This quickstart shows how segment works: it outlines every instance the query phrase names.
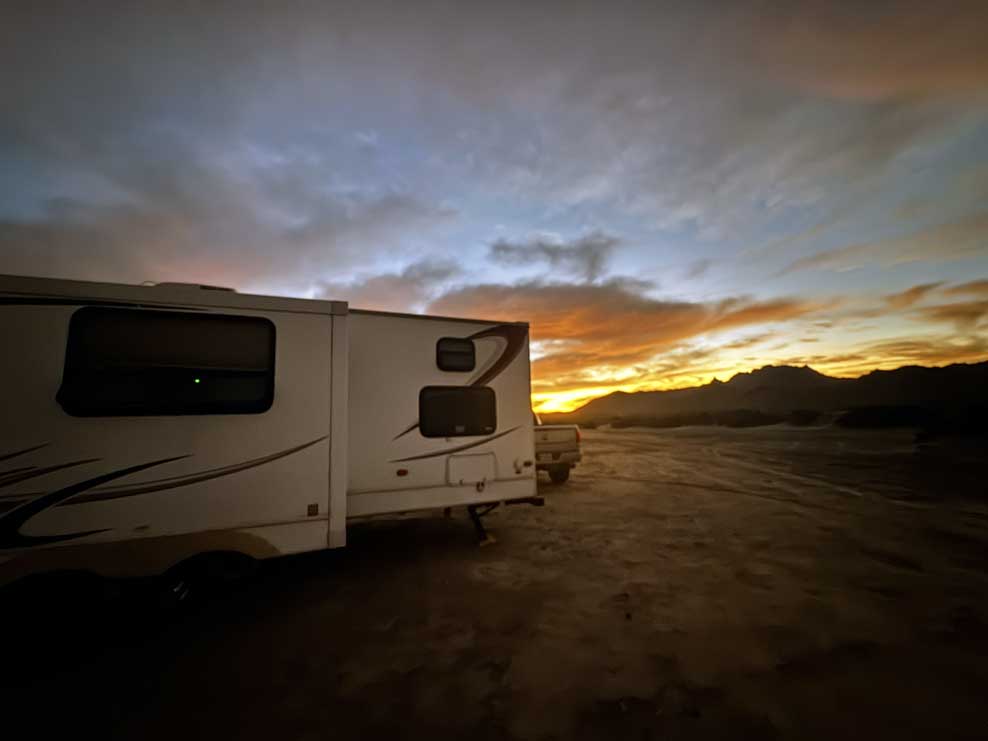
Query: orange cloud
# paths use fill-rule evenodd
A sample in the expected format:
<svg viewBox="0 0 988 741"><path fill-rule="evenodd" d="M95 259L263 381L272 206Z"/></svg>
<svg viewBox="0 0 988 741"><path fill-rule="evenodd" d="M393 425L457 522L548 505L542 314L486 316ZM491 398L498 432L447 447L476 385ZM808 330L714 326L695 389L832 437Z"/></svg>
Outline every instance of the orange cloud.
<svg viewBox="0 0 988 741"><path fill-rule="evenodd" d="M955 324L959 330L971 330L976 328L983 320L988 319L988 300L960 302L939 305L918 309L918 314L928 321L935 322L946 322Z"/></svg>
<svg viewBox="0 0 988 741"><path fill-rule="evenodd" d="M594 398L613 392L681 388L705 383L770 364L809 365L830 375L849 376L911 364L936 365L983 360L988 354L988 337L971 335L988 317L988 299L911 308L925 297L950 293L969 295L986 289L981 281L944 289L938 284L923 284L886 297L885 310L870 309L868 315L879 321L904 309L932 327L926 336L869 341L847 341L846 328L831 312L841 302L804 300L789 297L765 300L737 297L709 303L658 300L643 293L643 283L615 280L597 284L550 284L531 282L515 286L490 284L464 287L442 296L427 308L433 313L500 319L528 319L537 351L532 366L534 407L541 412L569 411ZM768 331L766 325L798 321L803 333ZM956 331L936 332L936 324L955 324ZM813 326L810 336L804 328Z"/></svg>
<svg viewBox="0 0 988 741"><path fill-rule="evenodd" d="M837 376L855 376L877 369L888 370L907 365L937 366L963 362L980 362L988 358L988 341L978 337L962 339L950 336L936 336L917 340L899 339L861 345L846 353L831 355L805 356L786 358L780 361L789 364L809 364L822 372Z"/></svg>
<svg viewBox="0 0 988 741"><path fill-rule="evenodd" d="M900 309L909 307L922 300L930 293L942 285L942 281L936 283L932 283L917 285L898 293L887 295L884 300L893 308Z"/></svg>
<svg viewBox="0 0 988 741"><path fill-rule="evenodd" d="M952 286L944 290L945 295L983 295L988 296L988 279L982 279Z"/></svg>
<svg viewBox="0 0 988 741"><path fill-rule="evenodd" d="M828 308L834 304L787 298L759 301L746 298L733 298L713 303L656 300L637 291L641 286L618 280L597 284L547 284L532 282L514 286L490 284L464 287L440 297L429 306L430 313L498 319L527 319L531 324L533 340L544 343L547 354L533 361L533 388L547 400L549 394L567 392L575 398L581 390L588 396L605 393L615 387L639 385L646 374L656 382L654 358L664 352L674 358L679 372L710 354L711 350L682 350L686 341L729 330L792 320ZM734 340L738 347L747 342Z"/></svg>
<svg viewBox="0 0 988 741"><path fill-rule="evenodd" d="M817 269L843 271L871 265L890 266L918 262L946 262L974 258L988 254L988 243L985 238L988 227L988 212L980 212L957 221L928 228L904 236L868 243L850 245L838 249L821 252L796 260L783 270L782 274L807 269Z"/></svg>

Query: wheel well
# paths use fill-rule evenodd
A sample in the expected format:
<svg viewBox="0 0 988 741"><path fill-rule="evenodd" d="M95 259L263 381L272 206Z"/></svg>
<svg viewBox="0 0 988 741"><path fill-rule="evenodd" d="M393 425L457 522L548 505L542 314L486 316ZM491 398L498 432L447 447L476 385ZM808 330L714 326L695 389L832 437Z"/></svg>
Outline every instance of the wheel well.
<svg viewBox="0 0 988 741"><path fill-rule="evenodd" d="M230 550L217 550L198 553L183 560L172 566L166 573L173 574L178 574L222 582L233 581L246 575L256 566L257 560L252 556L240 551Z"/></svg>

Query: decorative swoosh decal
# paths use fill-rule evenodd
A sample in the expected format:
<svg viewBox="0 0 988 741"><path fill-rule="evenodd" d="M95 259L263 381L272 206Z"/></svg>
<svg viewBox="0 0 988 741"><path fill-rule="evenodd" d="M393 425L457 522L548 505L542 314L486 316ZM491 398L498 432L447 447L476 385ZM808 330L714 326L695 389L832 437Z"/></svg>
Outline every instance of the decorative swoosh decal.
<svg viewBox="0 0 988 741"><path fill-rule="evenodd" d="M428 458L442 456L476 447L504 436L520 428L519 425L508 430L475 442L439 451L392 460L391 463L404 462Z"/></svg>
<svg viewBox="0 0 988 741"><path fill-rule="evenodd" d="M400 438L418 428L419 424L418 419L408 427L394 437L392 441L398 440Z"/></svg>
<svg viewBox="0 0 988 741"><path fill-rule="evenodd" d="M0 516L0 550L5 549L29 547L78 538L106 531L108 528L53 535L32 536L21 534L20 528L39 513L82 492L112 480L156 466L188 457L184 455L161 459L129 467L97 476L44 495L28 502Z"/></svg>
<svg viewBox="0 0 988 741"><path fill-rule="evenodd" d="M309 442L276 453L227 466L208 470L197 473L143 482L139 484L105 487L58 505L65 506L115 499L170 489L178 488L228 475L264 464L288 456L325 440L329 436L323 436Z"/></svg>
<svg viewBox="0 0 988 741"><path fill-rule="evenodd" d="M30 536L20 533L20 528L36 515L51 507L72 505L120 498L181 487L231 474L261 465L293 454L325 440L329 436L323 436L306 443L272 454L231 465L186 475L169 477L135 484L108 486L98 489L103 484L152 467L191 457L191 454L170 457L126 468L91 478L47 494L35 495L12 495L16 497L30 497L29 501L13 503L13 508L4 512L4 502L0 502L0 549L20 548L73 539L107 531L109 528L56 535ZM25 478L98 460L88 459L30 471ZM79 495L93 489L89 494Z"/></svg>
<svg viewBox="0 0 988 741"><path fill-rule="evenodd" d="M48 445L50 443L42 443L42 444L10 453L0 455L0 461L6 460L38 450Z"/></svg>
<svg viewBox="0 0 988 741"><path fill-rule="evenodd" d="M36 466L26 466L24 467L16 468L8 470L4 472L0 473L0 485L7 478L13 475L21 473L27 471L33 470L37 468Z"/></svg>
<svg viewBox="0 0 988 741"><path fill-rule="evenodd" d="M501 324L478 332L466 338L472 340L490 338L505 339L505 346L501 353L492 364L477 377L469 381L465 386L482 386L487 384L505 370L519 354L528 335L528 327L524 325L506 324ZM420 422L417 420L393 438L393 441L398 439L418 428Z"/></svg>
<svg viewBox="0 0 988 741"><path fill-rule="evenodd" d="M102 459L96 458L89 458L41 468L33 468L17 473L11 472L0 478L0 488L8 486L16 483L59 470L97 461Z"/></svg>
<svg viewBox="0 0 988 741"><path fill-rule="evenodd" d="M468 386L482 386L487 384L505 370L518 355L524 345L524 341L528 334L528 327L523 325L503 324L476 333L467 338L473 340L493 337L503 339L507 342L505 349L495 362L477 378L469 382Z"/></svg>

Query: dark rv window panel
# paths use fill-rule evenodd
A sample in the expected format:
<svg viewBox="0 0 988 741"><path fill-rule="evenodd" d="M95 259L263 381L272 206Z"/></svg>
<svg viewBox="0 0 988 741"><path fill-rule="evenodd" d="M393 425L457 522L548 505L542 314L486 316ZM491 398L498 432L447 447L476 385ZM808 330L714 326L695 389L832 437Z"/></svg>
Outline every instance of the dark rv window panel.
<svg viewBox="0 0 988 741"><path fill-rule="evenodd" d="M479 436L493 433L496 429L496 393L488 387L440 386L429 386L421 389L419 396L419 426L421 434L426 437L444 437Z"/></svg>
<svg viewBox="0 0 988 741"><path fill-rule="evenodd" d="M275 326L265 318L218 315L208 313L86 307L75 312L70 321L63 379L56 398L67 413L76 416L198 415L262 413L272 406L274 393Z"/></svg>
<svg viewBox="0 0 988 741"><path fill-rule="evenodd" d="M467 339L445 337L438 340L436 352L438 366L442 371L465 372L474 370L476 362L474 341Z"/></svg>

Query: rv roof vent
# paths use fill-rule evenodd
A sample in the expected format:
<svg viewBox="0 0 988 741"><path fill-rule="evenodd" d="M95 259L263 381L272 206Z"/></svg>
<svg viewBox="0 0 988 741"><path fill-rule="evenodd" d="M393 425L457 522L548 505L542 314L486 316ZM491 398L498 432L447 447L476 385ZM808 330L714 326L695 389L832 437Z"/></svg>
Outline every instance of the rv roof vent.
<svg viewBox="0 0 988 741"><path fill-rule="evenodd" d="M214 291L235 292L235 289L228 287L178 282L159 282L152 285L155 287L191 289Z"/></svg>

